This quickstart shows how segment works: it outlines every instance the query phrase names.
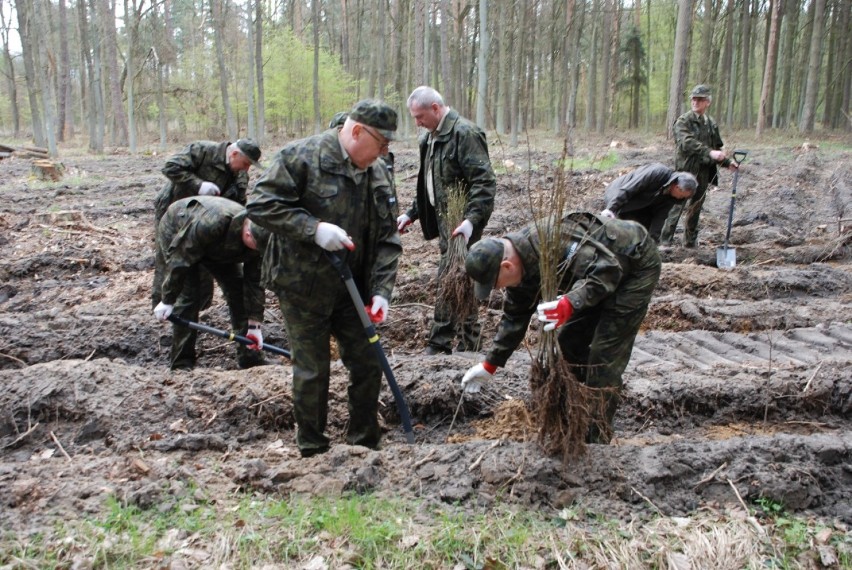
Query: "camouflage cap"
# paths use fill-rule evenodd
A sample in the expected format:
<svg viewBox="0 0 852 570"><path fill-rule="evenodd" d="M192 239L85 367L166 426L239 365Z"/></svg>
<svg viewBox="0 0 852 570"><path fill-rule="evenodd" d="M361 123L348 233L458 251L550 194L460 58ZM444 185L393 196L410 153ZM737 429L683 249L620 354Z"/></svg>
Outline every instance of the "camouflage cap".
<svg viewBox="0 0 852 570"><path fill-rule="evenodd" d="M465 269L469 277L474 280L474 292L477 299L483 301L488 299L493 288L497 282L504 253L504 246L501 240L494 238L487 238L479 241L472 246L465 260Z"/></svg>
<svg viewBox="0 0 852 570"><path fill-rule="evenodd" d="M349 116L349 112L339 112L334 115L329 124L328 128L336 128L342 126L345 122L346 118Z"/></svg>
<svg viewBox="0 0 852 570"><path fill-rule="evenodd" d="M365 99L357 103L352 109L349 114L349 118L357 122L375 129L388 140L394 140L397 127L397 113L390 106L383 102L378 100Z"/></svg>
<svg viewBox="0 0 852 570"><path fill-rule="evenodd" d="M709 86L703 84L695 85L690 94L690 98L708 98L712 96L711 90Z"/></svg>
<svg viewBox="0 0 852 570"><path fill-rule="evenodd" d="M237 147L251 162L254 166L260 166L258 162L261 156L261 151L257 143L253 139L246 138L240 139L236 142Z"/></svg>

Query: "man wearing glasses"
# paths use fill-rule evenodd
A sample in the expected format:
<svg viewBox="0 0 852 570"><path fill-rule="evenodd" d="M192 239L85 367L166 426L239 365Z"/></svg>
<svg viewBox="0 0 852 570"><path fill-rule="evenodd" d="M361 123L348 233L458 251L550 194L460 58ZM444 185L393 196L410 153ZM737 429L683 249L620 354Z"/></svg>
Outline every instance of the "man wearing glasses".
<svg viewBox="0 0 852 570"><path fill-rule="evenodd" d="M382 101L364 100L355 105L339 129L329 129L320 134L288 144L275 157L272 165L256 184L247 209L249 219L273 233L263 259L262 283L277 295L286 324L292 355L294 413L297 425L296 440L303 458L327 451L331 443L326 433L330 371L330 336L335 336L343 363L349 371L347 444L378 448L381 434L378 421L378 399L383 373L347 289L324 251L336 252L346 261L374 323L386 320L402 247L395 222L399 208L387 167L379 158L386 151L397 127L397 113Z"/></svg>
<svg viewBox="0 0 852 570"><path fill-rule="evenodd" d="M419 219L424 238L430 240L439 237L440 258L438 272L438 282L449 269L449 239L462 238L470 247L479 240L493 210L496 182L490 160L484 131L445 104L441 94L431 87L422 86L415 89L408 98L408 110L418 126L428 131L420 140L420 168L418 176L416 197L410 209L396 219L400 233L404 233L410 224ZM477 351L480 347L480 328L476 312L462 323L458 323L446 300L438 298L435 305L434 317L425 353L429 355L452 352L456 334L461 337L456 349L462 351ZM448 192L454 188L461 188L466 198L463 221L455 228L446 227Z"/></svg>

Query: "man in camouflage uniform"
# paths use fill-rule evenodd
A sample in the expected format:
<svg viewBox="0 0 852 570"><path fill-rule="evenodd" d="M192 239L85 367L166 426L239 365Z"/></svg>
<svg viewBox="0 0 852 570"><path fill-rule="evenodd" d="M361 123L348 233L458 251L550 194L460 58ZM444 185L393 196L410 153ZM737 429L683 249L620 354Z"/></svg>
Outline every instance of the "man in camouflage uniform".
<svg viewBox="0 0 852 570"><path fill-rule="evenodd" d="M661 245L670 245L680 216L685 211L683 246L690 248L695 247L697 242L699 219L709 184L718 184L718 164L736 171L737 163L729 159L722 149L723 143L716 123L706 112L712 101L711 89L705 85L697 85L691 92L691 110L681 115L676 121L673 128L676 147L675 170L693 173L698 181L697 190L687 203L673 206L663 227L660 239Z"/></svg>
<svg viewBox="0 0 852 570"><path fill-rule="evenodd" d="M237 346L238 365L242 368L263 364L263 360L256 351L261 350L263 339L261 329L264 307L264 290L260 284L262 251L270 233L247 220L245 208L232 200L213 196L197 196L178 200L169 207L157 226L157 256L163 271L155 274L155 287L162 291L162 299L154 309L156 318L165 320L172 314L196 322L204 300L198 296L199 267L203 267L219 284L229 308L232 329L256 341L255 352L242 345ZM192 369L196 361L195 347L197 331L173 324L173 339L170 357L170 369Z"/></svg>
<svg viewBox="0 0 852 570"><path fill-rule="evenodd" d="M271 167L256 184L252 199L247 206L249 219L273 232L263 262L263 284L278 295L292 350L294 416L297 424L297 443L303 458L327 451L331 442L324 432L327 424L330 371L330 336L335 336L343 363L349 371L347 443L377 448L381 437L378 419L378 399L383 373L347 289L327 256L348 250L344 259L375 323L385 320L402 249L395 221L399 209L387 168L378 158L386 151L397 127L397 113L382 101L364 100L355 105L341 127L286 145L276 156Z"/></svg>
<svg viewBox="0 0 852 570"><path fill-rule="evenodd" d="M177 200L196 195L223 196L243 206L246 202L249 169L252 165L259 166L258 162L261 152L256 142L251 139L241 139L235 142L224 142L198 141L190 144L179 153L169 158L162 170L168 181L155 199L155 235L157 230L157 225L169 206ZM202 300L202 309L209 307L213 292L213 279L202 271L202 275L197 279L192 280L198 284L199 290L196 295ZM161 292L156 285L152 290L152 307L161 300ZM163 267L156 264L156 258L163 258L155 250L155 274L162 273ZM155 283L161 283L163 279L155 276Z"/></svg>
<svg viewBox="0 0 852 570"><path fill-rule="evenodd" d="M655 242L659 242L663 225L672 207L682 203L693 195L697 186L697 179L689 172L678 172L660 163L652 163L638 168L615 179L607 186L605 193L606 208L601 212L601 216L637 221L645 227Z"/></svg>
<svg viewBox="0 0 852 570"><path fill-rule="evenodd" d="M420 163L415 200L411 208L397 219L398 229L403 234L414 221L419 220L424 237L427 241L439 237L440 258L438 272L439 282L449 269L449 240L460 236L470 247L479 240L492 212L496 188L496 179L491 165L484 131L446 105L440 94L431 87L422 86L415 89L408 98L408 108L417 125L429 131L419 141ZM456 334L462 338L456 349L475 351L480 348L480 327L476 313L461 323L457 323L446 299L437 298L433 321L429 334L426 354L451 353ZM447 204L449 191L460 186L466 197L463 222L454 228L446 227Z"/></svg>
<svg viewBox="0 0 852 570"><path fill-rule="evenodd" d="M622 375L629 361L634 341L660 275L661 263L656 245L641 224L577 212L566 215L561 222L562 240L566 244L565 257L560 263L560 271L564 265L557 300L540 303L540 251L539 234L534 224L500 238L484 239L472 247L466 259L466 271L475 282L475 291L478 298L487 300L493 287L506 288L504 310L495 339L485 361L472 367L463 377L462 386L467 392L478 392L482 383L492 379L497 368L503 366L524 338L531 316L537 311L539 320L546 322L545 330L558 329L558 339L563 356L572 366L573 373L589 387L622 387ZM590 430L588 438L591 443L609 443L612 432L612 422L619 400L618 395L607 395L606 418L600 418Z"/></svg>

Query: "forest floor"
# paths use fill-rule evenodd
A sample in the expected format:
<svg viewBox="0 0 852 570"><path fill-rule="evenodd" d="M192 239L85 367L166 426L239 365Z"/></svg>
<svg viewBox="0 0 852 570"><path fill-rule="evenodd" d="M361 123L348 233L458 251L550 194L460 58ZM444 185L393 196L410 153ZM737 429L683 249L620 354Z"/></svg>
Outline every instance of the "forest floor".
<svg viewBox="0 0 852 570"><path fill-rule="evenodd" d="M267 354L268 366L237 370L233 348L217 337L199 335L199 365L190 372L170 372L166 363L172 330L151 316L153 198L162 185L163 154L114 152L95 158L76 148L62 149L65 179L52 184L33 179L29 159L0 160L0 426L0 529L19 538L48 530L59 521L103 514L108 496L144 509L201 491L211 501L226 504L242 491L281 497L369 492L458 505L471 513L485 512L497 502L535 510L575 509L625 521L655 516L690 517L703 510L780 505L788 512L821 520L848 534L852 519L852 140L756 140L728 135L729 148L749 149L739 180L731 243L738 261L733 271L716 268L716 248L724 240L733 175L725 170L705 202L699 248L664 250L662 275L628 367L612 445L591 445L585 455L567 464L542 452L527 412L529 367L539 328L533 323L526 343L480 394L461 397L460 378L483 353L422 356L436 291L437 243L424 241L417 225L402 238L404 248L388 321L379 327L382 343L414 417L416 444L406 444L390 390L381 393L384 439L379 452L345 445L346 373L341 363L334 362L328 432L334 445L328 454L301 460L294 442L290 363ZM491 155L499 178L495 209L486 236L518 229L531 219L529 195L553 187L552 169L563 149L560 140L542 137L511 149L492 141ZM637 134L633 139L578 138L573 145L574 209L600 211L605 184L623 172L651 161L672 163L671 141ZM402 208L411 203L418 170L414 139L395 143L397 189ZM267 294L265 342L287 347L287 338L276 302ZM501 313L496 294L480 312L486 350ZM226 329L226 309L219 295L201 318L205 324Z"/></svg>

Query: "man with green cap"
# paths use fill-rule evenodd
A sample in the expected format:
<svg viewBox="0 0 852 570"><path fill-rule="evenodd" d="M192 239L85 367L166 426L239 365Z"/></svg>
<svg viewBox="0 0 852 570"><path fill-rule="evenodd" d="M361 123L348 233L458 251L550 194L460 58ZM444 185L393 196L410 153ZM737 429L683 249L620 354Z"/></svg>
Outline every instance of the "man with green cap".
<svg viewBox="0 0 852 570"><path fill-rule="evenodd" d="M723 143L716 122L706 112L712 103L712 93L707 85L698 85L690 92L691 110L678 117L673 128L676 147L675 169L692 173L697 178L698 184L695 192L688 202L673 206L663 227L660 239L661 245L670 245L680 216L685 210L683 246L690 248L697 246L699 219L709 184L717 184L718 176L718 166L726 167L733 171L737 169L738 164L730 159L722 149Z"/></svg>
<svg viewBox="0 0 852 570"><path fill-rule="evenodd" d="M248 171L252 165L257 166L262 152L254 139L244 138L233 142L197 141L189 144L180 152L167 159L162 171L168 180L157 196L155 202L155 236L158 223L170 205L178 200L195 195L223 196L245 207L248 182ZM213 279L199 266L200 276L189 281L199 290L192 296L201 299L202 310L211 304L213 292ZM161 301L162 294L158 285L163 282L163 267L156 262L162 259L162 252L158 252L155 242L155 285L152 291L152 307ZM179 336L186 331L178 331Z"/></svg>
<svg viewBox="0 0 852 570"><path fill-rule="evenodd" d="M374 323L386 320L402 247L395 220L398 213L397 198L387 169L379 157L386 152L397 128L397 114L389 105L375 99L358 101L340 127L287 145L275 157L271 166L255 186L253 196L247 207L249 219L273 232L263 262L263 284L277 294L292 348L293 396L297 443L303 458L327 451L331 443L326 434L330 372L330 336L336 337L341 358L349 373L347 443L377 449L381 435L378 419L378 399L383 371L366 335L349 292L327 257L329 253L341 256L353 274L354 281Z"/></svg>
<svg viewBox="0 0 852 570"><path fill-rule="evenodd" d="M158 263L164 270L155 274L155 287L161 291L162 299L154 309L154 316L164 321L172 314L193 322L198 320L203 300L198 294L197 282L201 266L219 283L230 312L232 330L256 341L253 351L242 345L237 346L238 365L241 369L264 363L258 352L262 347L263 339L261 330L265 294L260 282L262 254L269 232L249 221L244 207L234 201L214 196L195 196L176 201L169 207L158 225L157 238ZM192 369L196 362L196 330L173 324L173 338L170 356L170 369Z"/></svg>
<svg viewBox="0 0 852 570"><path fill-rule="evenodd" d="M541 223L558 223L565 254L558 264L561 278L556 299L541 303L540 253L539 232L534 224L500 238L483 239L472 247L466 258L466 272L475 281L474 290L480 300L488 299L493 288L505 288L503 314L492 346L485 360L468 370L461 381L465 392L478 392L483 382L492 380L497 368L505 366L510 356L523 340L532 315L537 312L539 320L545 322L544 331L558 330L558 340L563 356L571 366L576 377L589 386L597 388L621 388L623 373L631 356L632 347L660 274L661 264L657 246L642 226L634 221L609 219L589 213L576 212L567 214L561 220L549 219ZM615 393L606 396L606 417L595 423L588 436L590 443L608 443L611 439L613 418L620 399Z"/></svg>

